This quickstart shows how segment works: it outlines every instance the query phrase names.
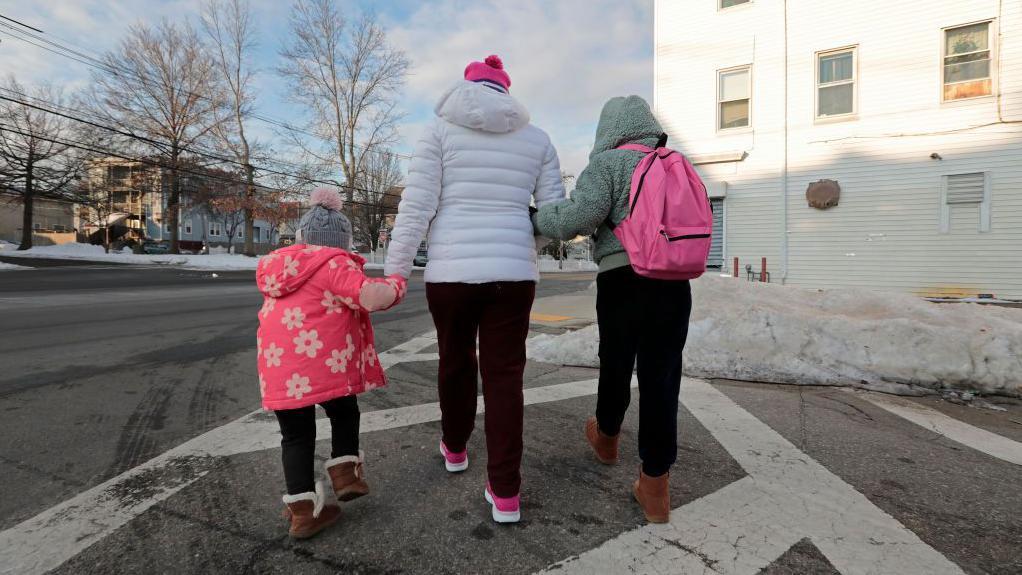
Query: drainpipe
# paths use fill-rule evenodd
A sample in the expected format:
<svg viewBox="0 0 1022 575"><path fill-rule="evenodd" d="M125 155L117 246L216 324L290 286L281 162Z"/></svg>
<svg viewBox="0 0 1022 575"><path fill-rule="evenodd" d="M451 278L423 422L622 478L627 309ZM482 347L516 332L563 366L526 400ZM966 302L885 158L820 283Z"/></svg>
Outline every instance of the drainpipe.
<svg viewBox="0 0 1022 575"><path fill-rule="evenodd" d="M788 2L785 0L783 4L784 20L784 57L783 61L784 87L783 103L784 107L783 147L782 196L782 262L781 284L785 284L787 279L789 266L788 211L788 162L789 142L788 85L789 81L788 74Z"/></svg>

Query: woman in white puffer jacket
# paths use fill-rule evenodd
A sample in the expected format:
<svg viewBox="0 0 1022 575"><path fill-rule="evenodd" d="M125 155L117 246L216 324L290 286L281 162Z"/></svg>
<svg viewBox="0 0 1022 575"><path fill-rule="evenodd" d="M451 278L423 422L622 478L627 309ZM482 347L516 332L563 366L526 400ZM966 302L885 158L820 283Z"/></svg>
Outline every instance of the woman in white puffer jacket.
<svg viewBox="0 0 1022 575"><path fill-rule="evenodd" d="M530 205L542 206L565 198L557 154L545 132L529 123L529 112L509 93L510 79L498 57L491 55L483 62L473 62L465 69L465 79L446 92L435 107L436 118L426 127L413 155L386 262L385 273L409 277L415 253L428 230L428 262L425 273L428 304L438 332L440 361L438 386L442 417L441 451L448 471L463 471L468 466L467 447L476 416L477 372L482 374L489 476L485 494L497 522L519 521L520 462L522 453L523 381L529 317L539 276ZM476 335L480 351L476 359Z"/></svg>

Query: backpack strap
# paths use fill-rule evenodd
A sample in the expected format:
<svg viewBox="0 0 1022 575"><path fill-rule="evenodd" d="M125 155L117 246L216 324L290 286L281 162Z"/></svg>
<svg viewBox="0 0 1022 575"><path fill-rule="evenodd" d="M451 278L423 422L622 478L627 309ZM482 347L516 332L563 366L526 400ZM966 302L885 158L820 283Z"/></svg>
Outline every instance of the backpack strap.
<svg viewBox="0 0 1022 575"><path fill-rule="evenodd" d="M626 150L640 152L648 155L656 152L656 149L637 143L628 143L617 147L618 150ZM612 231L618 226L608 217L605 223L610 230ZM658 143L658 147L660 147L660 142L666 142L666 135L662 135ZM593 237L595 238L595 233Z"/></svg>

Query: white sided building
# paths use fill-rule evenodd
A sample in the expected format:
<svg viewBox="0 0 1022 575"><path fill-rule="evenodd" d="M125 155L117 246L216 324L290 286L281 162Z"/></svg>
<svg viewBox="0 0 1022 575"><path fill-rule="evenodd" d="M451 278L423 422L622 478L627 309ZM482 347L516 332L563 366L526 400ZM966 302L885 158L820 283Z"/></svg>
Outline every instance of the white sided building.
<svg viewBox="0 0 1022 575"><path fill-rule="evenodd" d="M925 2L798 0L655 0L655 109L674 146L688 155L702 175L718 209L720 242L711 260L729 272L737 256L743 278L746 264L758 272L765 256L771 281L807 287L859 286L933 296L974 296L982 294L1022 299L1022 0L932 0ZM814 208L806 198L810 185L823 180L835 181L840 190L825 181L814 188Z"/></svg>

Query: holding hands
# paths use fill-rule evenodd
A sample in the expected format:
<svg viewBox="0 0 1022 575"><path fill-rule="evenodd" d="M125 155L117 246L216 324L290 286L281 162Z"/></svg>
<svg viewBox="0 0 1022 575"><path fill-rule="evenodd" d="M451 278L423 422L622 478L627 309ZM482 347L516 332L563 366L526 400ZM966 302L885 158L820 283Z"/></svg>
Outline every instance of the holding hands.
<svg viewBox="0 0 1022 575"><path fill-rule="evenodd" d="M385 310L397 305L404 297L407 291L407 279L399 275L395 274L382 279L367 278L360 291L359 300L362 307L371 312Z"/></svg>

